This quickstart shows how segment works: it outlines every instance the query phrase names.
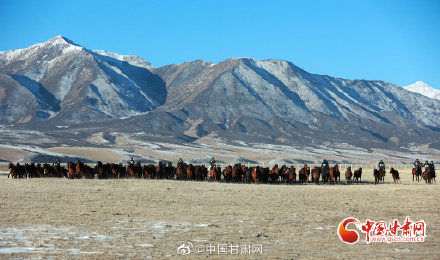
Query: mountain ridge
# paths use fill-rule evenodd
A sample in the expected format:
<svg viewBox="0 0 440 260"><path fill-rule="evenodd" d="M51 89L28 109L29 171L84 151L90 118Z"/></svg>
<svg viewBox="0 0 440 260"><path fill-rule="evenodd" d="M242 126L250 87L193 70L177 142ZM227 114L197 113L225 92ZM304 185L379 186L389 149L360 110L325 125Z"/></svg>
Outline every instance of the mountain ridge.
<svg viewBox="0 0 440 260"><path fill-rule="evenodd" d="M244 138L251 140L263 139L272 142L340 142L348 140L366 147L374 143L382 145L408 145L412 142L428 142L439 133L440 125L440 101L423 96L386 82L378 80L352 80L310 73L290 62L277 59L257 60L249 57L231 58L216 64L200 60L157 67L135 55L122 55L102 50L89 50L62 36L57 36L44 43L36 44L24 49L0 53L0 124L12 124L18 128L56 129L57 125L77 126L87 132L98 129L103 132L134 131L154 133L192 142L206 136L216 136L230 140Z"/></svg>

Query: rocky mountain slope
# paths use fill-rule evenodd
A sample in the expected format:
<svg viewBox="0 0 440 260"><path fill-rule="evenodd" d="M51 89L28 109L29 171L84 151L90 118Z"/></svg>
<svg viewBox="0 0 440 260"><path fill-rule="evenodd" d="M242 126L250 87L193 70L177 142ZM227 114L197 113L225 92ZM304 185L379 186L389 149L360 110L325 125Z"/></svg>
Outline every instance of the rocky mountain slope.
<svg viewBox="0 0 440 260"><path fill-rule="evenodd" d="M92 51L78 45L62 36L58 36L45 43L37 44L25 49L9 51L0 53L0 123L23 129L39 129L49 132L63 133L60 143L67 138L79 138L78 132L83 133L84 139L98 131L114 139L120 133L136 133L144 139L159 138L169 141L193 142L207 137L254 142L312 145L346 143L362 147L392 147L410 146L416 143L434 143L440 132L440 101L421 95L382 81L350 80L309 73L289 62L281 60L257 60L250 58L231 58L216 64L199 60L156 68L149 63L135 56L126 56L104 51Z"/></svg>

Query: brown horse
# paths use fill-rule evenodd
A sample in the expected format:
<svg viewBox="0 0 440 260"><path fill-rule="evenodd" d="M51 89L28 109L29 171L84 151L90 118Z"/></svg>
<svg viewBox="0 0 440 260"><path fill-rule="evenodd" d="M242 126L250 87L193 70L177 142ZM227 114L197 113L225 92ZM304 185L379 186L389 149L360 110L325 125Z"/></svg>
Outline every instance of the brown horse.
<svg viewBox="0 0 440 260"><path fill-rule="evenodd" d="M15 165L14 165L11 163L9 163L9 167L10 173L8 175L8 179L10 174L13 179L22 178L25 176L25 170L23 166L22 166L18 163Z"/></svg>
<svg viewBox="0 0 440 260"><path fill-rule="evenodd" d="M311 175L312 173L312 180L315 184L319 184L319 182L321 171L321 167L317 167L315 166L312 170Z"/></svg>
<svg viewBox="0 0 440 260"><path fill-rule="evenodd" d="M310 173L310 167L308 167L306 163L305 163L303 168L299 171L299 181L303 183L307 183L308 181L308 180Z"/></svg>
<svg viewBox="0 0 440 260"><path fill-rule="evenodd" d="M71 179L77 178L79 177L80 179L80 176L77 175L76 170L76 164L72 162L68 162L68 178Z"/></svg>
<svg viewBox="0 0 440 260"><path fill-rule="evenodd" d="M234 182L238 182L240 178L240 172L241 168L239 164L235 164L232 168L231 177Z"/></svg>
<svg viewBox="0 0 440 260"><path fill-rule="evenodd" d="M426 183L431 183L432 181L432 176L431 167L428 167L428 169L422 173L422 176Z"/></svg>
<svg viewBox="0 0 440 260"><path fill-rule="evenodd" d="M209 179L212 181L217 181L216 176L216 168L215 166L211 166L209 170Z"/></svg>
<svg viewBox="0 0 440 260"><path fill-rule="evenodd" d="M272 170L269 171L269 177L271 182L274 183L278 180L279 176L280 170L278 167L278 164L275 164L272 169Z"/></svg>
<svg viewBox="0 0 440 260"><path fill-rule="evenodd" d="M341 175L340 174L339 169L337 163L336 165L330 168L329 173L328 179L329 179L330 184L334 184L337 180L337 177Z"/></svg>
<svg viewBox="0 0 440 260"><path fill-rule="evenodd" d="M177 179L180 180L186 180L186 171L185 166L183 162L179 162L177 166Z"/></svg>
<svg viewBox="0 0 440 260"><path fill-rule="evenodd" d="M386 171L384 170L379 170L379 175L380 179L378 180L382 180L383 184L384 182L384 178L386 174Z"/></svg>
<svg viewBox="0 0 440 260"><path fill-rule="evenodd" d="M159 164L156 168L156 173L155 177L156 179L159 178L163 178L164 170L163 163L161 162L159 162Z"/></svg>
<svg viewBox="0 0 440 260"><path fill-rule="evenodd" d="M233 181L232 180L232 166L230 165L226 167L223 171L224 180L227 182Z"/></svg>
<svg viewBox="0 0 440 260"><path fill-rule="evenodd" d="M352 181L352 177L353 175L351 170L351 166L349 166L346 171L345 173L345 177L347 181L347 182L349 185Z"/></svg>
<svg viewBox="0 0 440 260"><path fill-rule="evenodd" d="M354 171L354 179L358 184L360 180L361 181L362 172L362 168L360 167L359 169Z"/></svg>
<svg viewBox="0 0 440 260"><path fill-rule="evenodd" d="M400 181L399 172L393 168L392 169L391 167L390 172L392 175L393 180L395 184L398 182L402 182Z"/></svg>
<svg viewBox="0 0 440 260"><path fill-rule="evenodd" d="M288 183L292 184L296 182L296 170L294 166L289 167L291 168L286 169L288 172Z"/></svg>
<svg viewBox="0 0 440 260"><path fill-rule="evenodd" d="M421 165L418 165L412 169L412 180L416 179L417 182L419 182L421 178L422 172Z"/></svg>
<svg viewBox="0 0 440 260"><path fill-rule="evenodd" d="M247 178L246 173L248 170L246 166L245 165L241 165L241 180L243 183L247 181Z"/></svg>
<svg viewBox="0 0 440 260"><path fill-rule="evenodd" d="M255 184L258 184L260 175L261 175L261 171L259 166L257 166L252 168L252 173L251 175L253 180Z"/></svg>
<svg viewBox="0 0 440 260"><path fill-rule="evenodd" d="M195 175L194 174L194 166L193 164L189 164L187 167L186 171L186 175L187 179L191 180L194 179Z"/></svg>
<svg viewBox="0 0 440 260"><path fill-rule="evenodd" d="M379 183L381 179L379 170L378 169L374 169L373 175L374 175L375 180L375 184L378 184Z"/></svg>

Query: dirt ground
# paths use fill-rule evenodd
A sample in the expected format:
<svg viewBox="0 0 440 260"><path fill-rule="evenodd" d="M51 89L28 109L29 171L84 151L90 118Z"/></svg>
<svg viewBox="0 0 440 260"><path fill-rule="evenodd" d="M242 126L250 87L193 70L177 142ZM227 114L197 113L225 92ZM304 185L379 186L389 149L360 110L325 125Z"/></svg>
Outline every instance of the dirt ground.
<svg viewBox="0 0 440 260"><path fill-rule="evenodd" d="M344 182L337 185L294 185L240 184L127 179L115 180L22 179L12 180L0 175L0 258L43 257L95 258L122 257L145 258L178 256L177 247L190 241L193 247L190 257L205 257L210 254L205 251L199 255L194 251L197 246L215 245L217 250L211 255L220 258L226 257L218 254L218 244L262 247L262 254L238 252L237 258L295 258L386 258L417 258L440 259L440 231L439 184L412 183L408 171L401 171L402 183L395 185L388 173L385 184L374 185L371 170L365 170L363 175L364 183L349 185ZM390 223L395 218L402 224L407 215L414 221L422 220L426 221L426 240L422 243L365 243L365 234L359 232L361 240L353 245L344 244L338 237L336 227L346 217L354 217L363 222L367 219ZM227 257L234 256L228 252Z"/></svg>

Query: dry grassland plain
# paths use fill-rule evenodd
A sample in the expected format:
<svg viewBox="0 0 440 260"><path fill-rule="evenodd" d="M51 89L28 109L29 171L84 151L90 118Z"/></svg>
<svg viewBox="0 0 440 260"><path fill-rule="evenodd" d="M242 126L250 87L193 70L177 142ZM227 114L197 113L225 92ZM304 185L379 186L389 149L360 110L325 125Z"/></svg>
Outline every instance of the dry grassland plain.
<svg viewBox="0 0 440 260"><path fill-rule="evenodd" d="M384 184L374 185L371 169L364 169L362 184L347 185L345 181L336 185L240 184L163 180L129 179L101 180L97 179L88 180L48 179L9 179L4 175L0 176L0 258L36 258L40 257L89 258L129 257L138 258L179 256L176 249L184 243L191 242L194 247L189 256L204 258L210 253L195 254L195 247L220 244L235 245L262 245L263 253L230 255L229 251L226 257L251 258L280 258L284 259L313 258L329 259L340 258L379 258L384 259L407 258L440 259L440 213L439 203L440 191L438 183L412 182L409 169L401 170L401 183L395 185L388 173ZM337 235L337 227L342 220L352 216L363 222L367 219L377 221L382 220L388 223L395 219L402 223L407 215L414 221L425 220L427 239L422 243L365 243L365 234L359 232L361 238L355 245L344 244ZM216 258L225 258L216 251L210 255Z"/></svg>

